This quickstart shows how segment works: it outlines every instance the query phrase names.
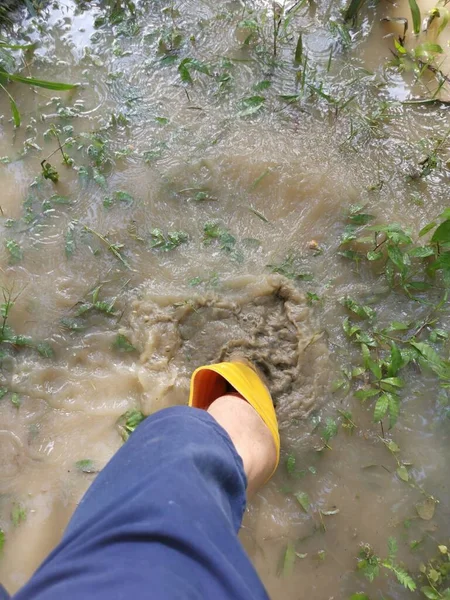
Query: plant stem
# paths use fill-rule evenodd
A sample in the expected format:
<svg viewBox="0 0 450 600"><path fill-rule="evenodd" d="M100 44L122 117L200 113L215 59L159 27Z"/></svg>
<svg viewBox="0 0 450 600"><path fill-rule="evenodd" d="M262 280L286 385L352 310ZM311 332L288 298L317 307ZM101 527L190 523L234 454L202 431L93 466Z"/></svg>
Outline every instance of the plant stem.
<svg viewBox="0 0 450 600"><path fill-rule="evenodd" d="M100 234L100 233L85 225L84 224L84 228L89 232L94 235L103 242L107 246L109 251L124 264L125 267L132 271L134 271L126 260L116 248L107 239L107 238Z"/></svg>

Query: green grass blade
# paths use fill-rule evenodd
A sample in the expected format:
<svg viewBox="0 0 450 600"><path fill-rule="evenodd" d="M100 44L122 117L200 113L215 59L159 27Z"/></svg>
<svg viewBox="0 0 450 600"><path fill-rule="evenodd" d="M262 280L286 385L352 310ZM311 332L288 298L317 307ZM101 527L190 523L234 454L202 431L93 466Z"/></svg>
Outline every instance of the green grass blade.
<svg viewBox="0 0 450 600"><path fill-rule="evenodd" d="M10 102L11 110L15 127L20 127L21 123L21 118L20 113L16 104L15 100L10 96Z"/></svg>
<svg viewBox="0 0 450 600"><path fill-rule="evenodd" d="M74 84L69 84L57 82L53 82L31 78L22 77L21 75L11 74L3 70L0 70L0 75L9 79L13 81L24 83L34 86L57 91L65 91L74 89L78 85Z"/></svg>
<svg viewBox="0 0 450 600"><path fill-rule="evenodd" d="M300 33L297 43L295 51L294 60L295 64L297 65L301 64L303 52L303 47L302 36Z"/></svg>
<svg viewBox="0 0 450 600"><path fill-rule="evenodd" d="M417 46L413 51L415 57L419 57L423 56L427 57L430 53L433 54L442 54L444 49L438 44L430 42L425 42Z"/></svg>
<svg viewBox="0 0 450 600"><path fill-rule="evenodd" d="M442 20L441 24L440 24L438 29L437 36L439 36L446 27L449 21L450 15L449 11L447 10L443 7L439 7L440 17L441 15Z"/></svg>
<svg viewBox="0 0 450 600"><path fill-rule="evenodd" d="M12 114L15 127L20 127L21 123L21 117L16 103L13 97L9 93L4 86L0 84L0 88L4 90L4 91L8 96L10 100L11 112Z"/></svg>
<svg viewBox="0 0 450 600"><path fill-rule="evenodd" d="M355 21L358 15L358 13L361 8L364 1L365 0L351 0L351 1L344 13L344 19L346 22L349 21Z"/></svg>
<svg viewBox="0 0 450 600"><path fill-rule="evenodd" d="M7 48L13 50L25 50L33 48L36 44L35 43L31 44L11 44L2 40L0 40L0 47L5 48Z"/></svg>
<svg viewBox="0 0 450 600"><path fill-rule="evenodd" d="M421 15L419 7L416 1L417 0L409 0L409 4L412 16L413 24L413 28L414 34L418 35L420 31L421 23Z"/></svg>

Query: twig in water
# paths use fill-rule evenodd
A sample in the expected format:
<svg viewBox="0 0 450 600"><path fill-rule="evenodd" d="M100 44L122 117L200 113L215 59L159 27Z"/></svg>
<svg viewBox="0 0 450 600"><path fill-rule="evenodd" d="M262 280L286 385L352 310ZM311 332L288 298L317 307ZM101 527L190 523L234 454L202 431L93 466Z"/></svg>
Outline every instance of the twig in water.
<svg viewBox="0 0 450 600"><path fill-rule="evenodd" d="M132 271L134 271L126 260L121 254L117 246L109 242L106 237L105 237L98 232L87 226L83 225L84 229L94 235L103 242L107 246L109 251L124 264L125 267Z"/></svg>

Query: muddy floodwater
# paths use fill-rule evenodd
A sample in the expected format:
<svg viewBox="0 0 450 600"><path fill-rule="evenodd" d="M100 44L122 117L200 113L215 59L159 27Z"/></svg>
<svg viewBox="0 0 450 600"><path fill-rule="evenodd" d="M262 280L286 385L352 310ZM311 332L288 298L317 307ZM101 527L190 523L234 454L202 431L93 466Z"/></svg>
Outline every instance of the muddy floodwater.
<svg viewBox="0 0 450 600"><path fill-rule="evenodd" d="M429 266L442 249L421 228L448 218L450 167L448 81L434 66L448 64L448 29L443 8L426 33L415 39L408 2L363 5L355 18L344 21L345 1L322 0L275 6L263 0L108 3L65 1L20 16L3 38L34 47L10 52L15 72L40 79L79 84L74 90L62 92L11 82L6 86L21 114L21 127L14 127L9 97L0 89L0 283L3 295L0 323L0 580L11 593L20 588L58 541L84 491L123 442L123 415L134 408L146 415L163 407L187 402L190 372L201 363L224 359L237 347L260 365L271 386L280 422L283 455L276 475L248 507L240 536L273 600L346 599L359 592L372 599L421 598L424 585L435 599L448 586L438 568L428 581L430 560L446 561L444 548L450 541L448 460L450 443L448 309L444 280L433 266L421 277L422 260ZM393 45L403 21L379 21L384 17L407 17L409 25L404 52ZM419 76L412 63L429 59L440 42L443 55ZM402 572L411 575L418 590L401 584ZM401 62L409 51L409 67L393 62L393 51ZM411 54L413 47L428 41L435 44ZM405 256L405 247L423 248ZM422 19L434 5L422 6ZM59 175L48 179L50 165ZM375 561L380 574L368 572Z"/></svg>

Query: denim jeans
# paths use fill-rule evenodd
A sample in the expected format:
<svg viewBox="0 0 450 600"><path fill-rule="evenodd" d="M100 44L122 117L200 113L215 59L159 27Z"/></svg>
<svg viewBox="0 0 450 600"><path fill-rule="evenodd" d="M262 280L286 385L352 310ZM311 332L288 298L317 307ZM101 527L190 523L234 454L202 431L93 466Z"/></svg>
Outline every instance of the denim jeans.
<svg viewBox="0 0 450 600"><path fill-rule="evenodd" d="M207 412L187 407L174 407L155 413L144 421L93 482L74 514L61 541L23 588L14 596L15 600L98 600L185 599L228 600L269 599L237 536L245 508L246 478L242 463L228 435Z"/></svg>

